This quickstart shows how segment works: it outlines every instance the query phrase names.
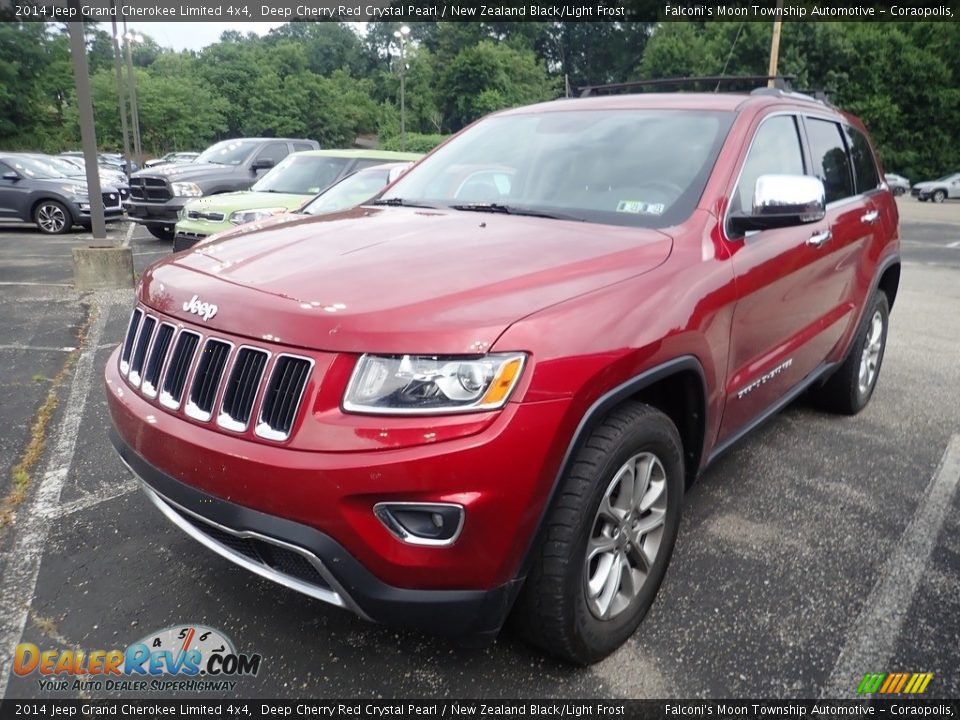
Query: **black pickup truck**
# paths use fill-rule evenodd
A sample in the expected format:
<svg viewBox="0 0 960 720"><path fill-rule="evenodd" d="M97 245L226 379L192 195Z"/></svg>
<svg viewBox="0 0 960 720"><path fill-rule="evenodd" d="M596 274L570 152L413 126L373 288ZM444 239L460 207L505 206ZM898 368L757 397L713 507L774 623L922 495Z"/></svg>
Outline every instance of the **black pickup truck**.
<svg viewBox="0 0 960 720"><path fill-rule="evenodd" d="M136 172L130 178L130 195L125 207L130 220L143 225L158 239L172 240L179 213L186 202L193 198L221 193L246 190L263 174L292 152L321 149L317 141L302 139L270 138L239 138L219 142L206 150L190 164L161 166Z"/></svg>

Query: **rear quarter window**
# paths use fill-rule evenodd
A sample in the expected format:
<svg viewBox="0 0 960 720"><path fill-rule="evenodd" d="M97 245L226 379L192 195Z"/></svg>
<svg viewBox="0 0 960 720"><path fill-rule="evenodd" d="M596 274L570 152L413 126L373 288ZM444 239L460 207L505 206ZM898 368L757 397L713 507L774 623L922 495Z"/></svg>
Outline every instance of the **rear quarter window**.
<svg viewBox="0 0 960 720"><path fill-rule="evenodd" d="M846 130L852 163L857 193L865 193L877 188L880 183L879 174L874 156L869 143L863 133L855 128L847 127Z"/></svg>
<svg viewBox="0 0 960 720"><path fill-rule="evenodd" d="M840 200L855 194L849 158L839 123L808 117L805 122L812 160L812 172L824 183L827 203Z"/></svg>

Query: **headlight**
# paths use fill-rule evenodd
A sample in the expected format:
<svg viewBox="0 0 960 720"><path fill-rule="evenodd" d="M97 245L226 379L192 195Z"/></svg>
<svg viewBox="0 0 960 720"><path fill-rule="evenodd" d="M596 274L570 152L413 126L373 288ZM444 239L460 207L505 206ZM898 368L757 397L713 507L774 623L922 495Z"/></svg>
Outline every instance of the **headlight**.
<svg viewBox="0 0 960 720"><path fill-rule="evenodd" d="M235 225L239 225L259 220L267 217L286 212L287 208L257 208L259 209L244 210L233 212L228 218L231 223Z"/></svg>
<svg viewBox="0 0 960 720"><path fill-rule="evenodd" d="M343 403L343 410L364 413L389 414L437 414L497 409L505 404L520 377L526 357L521 353L498 353L481 356L425 356L419 355L385 356L365 355L360 358L349 382Z"/></svg>
<svg viewBox="0 0 960 720"><path fill-rule="evenodd" d="M174 196L185 197L199 197L203 196L203 192L199 186L194 183L188 182L171 182L171 188Z"/></svg>
<svg viewBox="0 0 960 720"><path fill-rule="evenodd" d="M71 185L62 186L62 190L71 197L71 199L77 202L88 202L89 198L88 189L85 187L79 187Z"/></svg>

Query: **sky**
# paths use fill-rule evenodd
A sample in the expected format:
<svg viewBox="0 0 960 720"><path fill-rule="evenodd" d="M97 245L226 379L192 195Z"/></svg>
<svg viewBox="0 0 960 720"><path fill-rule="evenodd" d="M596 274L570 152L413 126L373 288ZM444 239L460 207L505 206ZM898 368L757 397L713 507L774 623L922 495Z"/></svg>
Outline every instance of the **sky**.
<svg viewBox="0 0 960 720"><path fill-rule="evenodd" d="M187 49L198 50L217 41L222 33L227 30L236 30L244 34L251 32L261 35L268 33L270 29L281 26L282 22L128 22L128 28L149 35L161 46L181 50ZM109 23L105 23L105 29L109 29Z"/></svg>

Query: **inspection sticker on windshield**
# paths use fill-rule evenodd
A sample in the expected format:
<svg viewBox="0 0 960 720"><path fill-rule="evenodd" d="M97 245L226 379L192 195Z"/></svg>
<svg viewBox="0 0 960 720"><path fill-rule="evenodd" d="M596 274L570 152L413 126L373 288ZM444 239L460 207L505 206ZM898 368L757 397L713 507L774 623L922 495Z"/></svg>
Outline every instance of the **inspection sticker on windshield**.
<svg viewBox="0 0 960 720"><path fill-rule="evenodd" d="M638 201L628 200L621 200L618 204L616 211L627 213L640 214L661 215L664 211L665 207L664 203L646 203Z"/></svg>

